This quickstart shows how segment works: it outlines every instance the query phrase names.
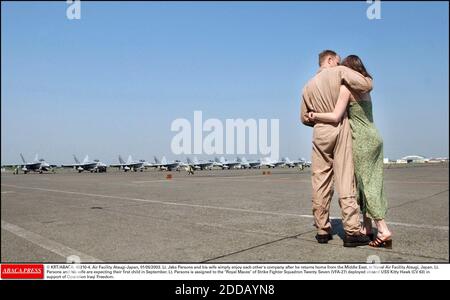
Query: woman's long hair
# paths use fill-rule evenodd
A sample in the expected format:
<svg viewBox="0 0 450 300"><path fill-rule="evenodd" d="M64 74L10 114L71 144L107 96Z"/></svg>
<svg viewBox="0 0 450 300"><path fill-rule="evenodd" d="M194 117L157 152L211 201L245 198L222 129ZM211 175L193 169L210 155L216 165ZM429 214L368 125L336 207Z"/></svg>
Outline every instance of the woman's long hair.
<svg viewBox="0 0 450 300"><path fill-rule="evenodd" d="M344 59L341 64L342 65L352 69L362 74L363 76L368 77L372 79L372 77L368 72L365 67L361 59L356 55L350 55L345 58Z"/></svg>

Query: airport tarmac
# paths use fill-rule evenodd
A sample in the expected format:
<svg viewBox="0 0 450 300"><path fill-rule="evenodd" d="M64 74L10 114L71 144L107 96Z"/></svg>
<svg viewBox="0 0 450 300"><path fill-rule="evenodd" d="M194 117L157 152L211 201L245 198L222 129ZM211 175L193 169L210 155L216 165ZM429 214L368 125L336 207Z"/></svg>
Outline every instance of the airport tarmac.
<svg viewBox="0 0 450 300"><path fill-rule="evenodd" d="M393 250L369 248L371 247L346 248L342 246L342 227L337 197L333 199L331 212L335 238L327 244L318 244L315 240L315 230L311 213L311 185L309 168L302 171L298 169L225 170L197 171L192 176L184 172L171 172L173 179L166 179L167 172L154 170L130 173L109 170L105 173L78 173L71 171L59 171L55 174L19 174L1 173L1 262L62 262L79 257L82 262L126 262L167 263L180 262L203 263L220 263L224 262L247 263L366 262L376 260L383 262L449 262L449 183L448 164L427 164L419 167L389 168L385 170L385 186L389 204L387 220L393 232Z"/></svg>

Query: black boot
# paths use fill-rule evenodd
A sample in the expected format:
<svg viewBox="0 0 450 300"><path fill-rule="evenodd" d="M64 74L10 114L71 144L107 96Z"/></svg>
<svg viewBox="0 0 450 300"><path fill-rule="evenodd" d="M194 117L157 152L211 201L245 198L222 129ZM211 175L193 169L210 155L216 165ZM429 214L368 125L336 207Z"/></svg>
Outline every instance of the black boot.
<svg viewBox="0 0 450 300"><path fill-rule="evenodd" d="M328 243L328 241L333 239L332 235L330 234L321 234L323 235L316 234L315 238L319 242L317 243L324 244Z"/></svg>
<svg viewBox="0 0 450 300"><path fill-rule="evenodd" d="M371 240L370 239L367 235L362 234L350 235L346 234L343 240L344 241L343 246L346 247L351 247L364 246L369 244Z"/></svg>

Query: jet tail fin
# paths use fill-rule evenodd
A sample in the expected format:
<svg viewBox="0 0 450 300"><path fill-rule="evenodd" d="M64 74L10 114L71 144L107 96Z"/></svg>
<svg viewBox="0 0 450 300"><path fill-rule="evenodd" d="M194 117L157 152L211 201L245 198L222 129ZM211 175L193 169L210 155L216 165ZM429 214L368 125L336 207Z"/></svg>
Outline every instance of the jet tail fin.
<svg viewBox="0 0 450 300"><path fill-rule="evenodd" d="M23 156L21 152L20 154L21 158L24 164L26 164L26 161Z"/></svg>
<svg viewBox="0 0 450 300"><path fill-rule="evenodd" d="M120 154L118 157L118 159L120 164L125 164L125 163L122 157L121 156Z"/></svg>
<svg viewBox="0 0 450 300"><path fill-rule="evenodd" d="M133 162L132 157L133 156L129 155L127 160L127 164L131 164Z"/></svg>
<svg viewBox="0 0 450 300"><path fill-rule="evenodd" d="M89 158L88 155L86 155L83 161L83 163L88 163L89 162Z"/></svg>
<svg viewBox="0 0 450 300"><path fill-rule="evenodd" d="M76 164L80 164L79 160L78 159L75 155L74 153L73 156L73 157Z"/></svg>

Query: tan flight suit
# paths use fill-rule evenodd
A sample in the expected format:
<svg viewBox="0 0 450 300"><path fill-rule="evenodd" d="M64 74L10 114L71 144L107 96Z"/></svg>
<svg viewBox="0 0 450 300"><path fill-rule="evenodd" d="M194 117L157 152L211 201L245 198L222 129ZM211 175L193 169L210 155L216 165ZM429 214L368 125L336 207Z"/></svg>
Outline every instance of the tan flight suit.
<svg viewBox="0 0 450 300"><path fill-rule="evenodd" d="M360 231L359 210L355 194L354 167L353 163L351 130L346 113L339 124L313 123L308 122L307 115L310 111L321 113L333 112L338 99L341 84L345 84L352 90L363 92L369 92L372 88L372 80L344 66L339 66L330 68L321 68L318 73L304 86L301 107L301 120L303 124L314 127L313 132L312 170L313 206L313 215L319 234L331 233L331 226L329 218L330 203L334 192L333 176L339 196L339 204L341 208L342 218L345 232L350 235L356 234Z"/></svg>

